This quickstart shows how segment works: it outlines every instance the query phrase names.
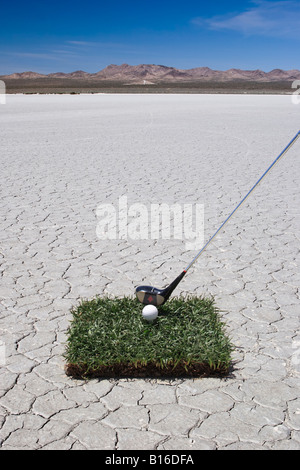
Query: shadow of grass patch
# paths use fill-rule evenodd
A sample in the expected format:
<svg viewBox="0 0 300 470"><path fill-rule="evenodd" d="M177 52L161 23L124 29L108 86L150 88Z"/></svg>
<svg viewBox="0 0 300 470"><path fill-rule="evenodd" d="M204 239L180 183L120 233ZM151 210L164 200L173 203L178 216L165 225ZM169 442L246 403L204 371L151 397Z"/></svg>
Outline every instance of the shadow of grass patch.
<svg viewBox="0 0 300 470"><path fill-rule="evenodd" d="M199 377L217 375L228 375L233 347L225 331L225 324L221 320L213 300L200 297L173 298L160 308L158 317L152 324L144 320L141 314L143 306L134 298L128 297L118 298L98 297L91 300L84 300L71 310L73 317L68 330L67 346L65 355L67 375L83 379L98 377Z"/></svg>

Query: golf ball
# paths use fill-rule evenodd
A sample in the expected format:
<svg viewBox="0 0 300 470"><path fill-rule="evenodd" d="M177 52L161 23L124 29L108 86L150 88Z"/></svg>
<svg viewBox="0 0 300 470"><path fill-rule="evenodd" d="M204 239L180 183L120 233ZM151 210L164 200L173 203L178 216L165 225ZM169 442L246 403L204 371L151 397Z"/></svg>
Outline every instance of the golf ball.
<svg viewBox="0 0 300 470"><path fill-rule="evenodd" d="M157 318L158 314L158 309L153 305L148 305L144 307L142 313L143 318L148 321L153 321Z"/></svg>

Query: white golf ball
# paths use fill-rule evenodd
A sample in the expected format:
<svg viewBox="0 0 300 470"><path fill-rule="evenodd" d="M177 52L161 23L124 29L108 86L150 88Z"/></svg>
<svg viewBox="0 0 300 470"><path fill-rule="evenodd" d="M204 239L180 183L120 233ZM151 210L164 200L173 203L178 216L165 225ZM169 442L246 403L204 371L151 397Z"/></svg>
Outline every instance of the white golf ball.
<svg viewBox="0 0 300 470"><path fill-rule="evenodd" d="M151 322L155 320L157 318L158 314L158 309L153 305L146 305L143 309L142 311L142 315L144 319Z"/></svg>

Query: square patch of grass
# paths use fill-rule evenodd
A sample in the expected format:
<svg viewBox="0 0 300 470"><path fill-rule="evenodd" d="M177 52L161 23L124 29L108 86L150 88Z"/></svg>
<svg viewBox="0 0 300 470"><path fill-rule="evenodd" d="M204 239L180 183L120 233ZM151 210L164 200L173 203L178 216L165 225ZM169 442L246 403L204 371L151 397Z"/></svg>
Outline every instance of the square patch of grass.
<svg viewBox="0 0 300 470"><path fill-rule="evenodd" d="M132 297L116 298L98 297L91 300L84 300L71 311L73 317L68 332L66 358L66 374L76 378L109 377L178 377L182 376L196 377L228 374L233 347L225 331L225 324L221 320L213 300L200 297L173 298L159 308L159 317L153 322L147 322L142 316L143 305Z"/></svg>

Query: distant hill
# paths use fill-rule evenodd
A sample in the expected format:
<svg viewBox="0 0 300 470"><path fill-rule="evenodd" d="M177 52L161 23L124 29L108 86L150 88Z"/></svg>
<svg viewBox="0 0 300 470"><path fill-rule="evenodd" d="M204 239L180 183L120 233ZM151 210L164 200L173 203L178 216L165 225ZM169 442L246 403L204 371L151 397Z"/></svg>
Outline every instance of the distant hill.
<svg viewBox="0 0 300 470"><path fill-rule="evenodd" d="M47 75L29 71L25 72L2 76L2 78L15 79L60 78L92 80L94 79L106 81L116 81L132 83L142 83L147 80L149 83L172 82L211 81L219 82L238 81L272 82L287 81L292 81L300 79L300 70L289 70L275 69L269 72L265 72L260 70L249 70L231 69L224 71L213 70L207 67L199 67L185 70L167 66L150 64L130 65L127 64L117 65L112 64L96 73L90 73L79 70L70 73L56 72Z"/></svg>

